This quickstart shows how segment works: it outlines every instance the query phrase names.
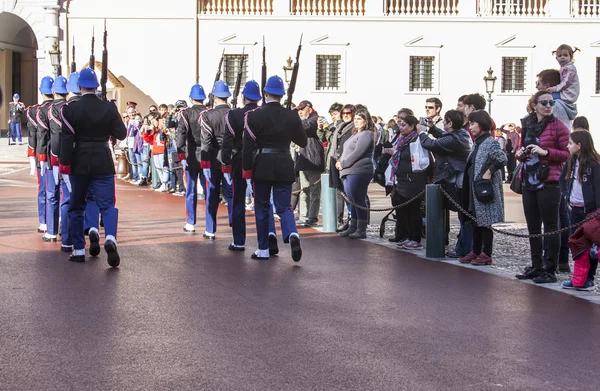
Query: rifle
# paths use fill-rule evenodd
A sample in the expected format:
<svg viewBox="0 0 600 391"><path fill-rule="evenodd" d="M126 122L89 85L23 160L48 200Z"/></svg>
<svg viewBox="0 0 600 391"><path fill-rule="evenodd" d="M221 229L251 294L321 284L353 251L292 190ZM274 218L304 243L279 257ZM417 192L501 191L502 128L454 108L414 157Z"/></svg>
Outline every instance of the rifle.
<svg viewBox="0 0 600 391"><path fill-rule="evenodd" d="M242 77L243 70L245 57L244 53L245 51L245 46L242 53L242 57L240 61L240 66L236 81L236 83L234 89L232 103L232 108L236 108L237 106L237 102L238 96L240 92Z"/></svg>
<svg viewBox="0 0 600 391"><path fill-rule="evenodd" d="M71 68L70 72L73 73L77 72L77 69L75 59L75 46L74 39L73 37L72 53L72 57Z"/></svg>
<svg viewBox="0 0 600 391"><path fill-rule="evenodd" d="M264 89L266 85L267 77L266 55L265 39L263 34L263 40L262 59L262 63L261 84L262 104L265 105L266 101L265 103Z"/></svg>
<svg viewBox="0 0 600 391"><path fill-rule="evenodd" d="M106 87L107 89L108 71L108 60L107 41L106 18L104 21L103 51L102 54L102 65L101 80L100 82L102 90L101 95L101 99L105 101L107 100L107 94Z"/></svg>
<svg viewBox="0 0 600 391"><path fill-rule="evenodd" d="M94 25L93 27L93 31L91 45L91 53L89 61L89 66L93 71L95 68L95 58L94 54L95 38Z"/></svg>
<svg viewBox="0 0 600 391"><path fill-rule="evenodd" d="M219 63L218 68L213 85L212 87L211 85L211 91L215 84L215 83L220 80L221 75L221 71L225 53L225 49L224 49ZM208 106L212 108L214 104L214 96L211 92L209 95L209 101Z"/></svg>
<svg viewBox="0 0 600 391"><path fill-rule="evenodd" d="M302 40L303 34L301 34L300 42L297 50L296 61L295 61L290 82L287 93L287 102L286 107L291 110L292 99L296 84L298 74L299 66L299 58L302 46Z"/></svg>

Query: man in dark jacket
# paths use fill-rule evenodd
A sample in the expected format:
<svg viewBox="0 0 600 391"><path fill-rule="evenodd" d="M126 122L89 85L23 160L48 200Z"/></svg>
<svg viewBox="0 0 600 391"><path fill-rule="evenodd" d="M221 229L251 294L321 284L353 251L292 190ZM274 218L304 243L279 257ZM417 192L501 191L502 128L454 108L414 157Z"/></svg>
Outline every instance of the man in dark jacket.
<svg viewBox="0 0 600 391"><path fill-rule="evenodd" d="M296 146L296 154L295 171L299 172L301 189L300 198L300 222L307 226L313 227L317 225L320 205L321 184L316 182L320 179L320 175L324 172L324 150L323 145L317 133L318 125L318 114L313 108L311 102L304 100L295 108L302 121L303 127L308 139L306 147L303 148Z"/></svg>

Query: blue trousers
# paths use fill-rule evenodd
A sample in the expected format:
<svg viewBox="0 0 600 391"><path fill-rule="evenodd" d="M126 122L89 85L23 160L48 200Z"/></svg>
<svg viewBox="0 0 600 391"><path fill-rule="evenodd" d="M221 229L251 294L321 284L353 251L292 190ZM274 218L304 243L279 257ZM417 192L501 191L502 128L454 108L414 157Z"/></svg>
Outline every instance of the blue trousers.
<svg viewBox="0 0 600 391"><path fill-rule="evenodd" d="M60 183L61 194L60 205L60 220L62 240L62 246L71 246L73 245L71 237L69 231L69 225L68 210L70 202L70 193L64 181L61 180Z"/></svg>
<svg viewBox="0 0 600 391"><path fill-rule="evenodd" d="M93 227L94 228L99 229L100 223L99 219L100 211L94 195L89 188L86 197L86 204L84 216L84 229L89 232L89 229Z"/></svg>
<svg viewBox="0 0 600 391"><path fill-rule="evenodd" d="M240 246L244 246L246 238L245 204L245 198L248 192L246 180L242 178L233 178L232 183L232 204L230 224L232 228L234 244ZM276 233L276 232L272 199L272 191L271 193L269 219L269 233Z"/></svg>
<svg viewBox="0 0 600 391"><path fill-rule="evenodd" d="M46 182L48 174L47 170L42 176L41 173L41 169L37 167L38 187L38 212L39 220L40 224L46 224Z"/></svg>
<svg viewBox="0 0 600 391"><path fill-rule="evenodd" d="M192 225L196 225L197 203L197 186L198 178L200 178L202 188L206 198L206 180L202 171L200 170L191 170L187 169L189 170L185 170L185 174L187 183L186 190L186 207L187 223Z"/></svg>
<svg viewBox="0 0 600 391"><path fill-rule="evenodd" d="M21 122L11 122L10 125L12 140L14 143L18 138L18 142L22 142L21 126Z"/></svg>
<svg viewBox="0 0 600 391"><path fill-rule="evenodd" d="M220 167L217 169L211 169L211 178L206 181L206 189L207 193L205 193L206 199L206 231L209 233L215 233L217 224L217 214L220 198L221 186L223 186L223 192L227 201L228 215L230 224L231 226L232 206L232 190L230 185L225 181Z"/></svg>
<svg viewBox="0 0 600 391"><path fill-rule="evenodd" d="M294 214L291 208L291 200L292 184L254 181L254 191L255 213L258 242L258 248L266 251L269 247L268 242L269 232L275 232L273 216L273 209L270 200L271 190L273 193L273 200L276 213L279 215L283 239L284 243L288 243L290 234L298 232L296 227Z"/></svg>
<svg viewBox="0 0 600 391"><path fill-rule="evenodd" d="M368 174L351 174L345 176L344 185L344 190L349 200L353 203L367 208L367 193L369 184L372 178L372 176ZM350 205L350 215L358 220L362 220L366 221L368 217L368 212Z"/></svg>
<svg viewBox="0 0 600 391"><path fill-rule="evenodd" d="M56 183L51 167L46 174L46 215L47 233L51 235L57 235L59 226L59 216L60 194L60 180Z"/></svg>
<svg viewBox="0 0 600 391"><path fill-rule="evenodd" d="M104 222L105 236L111 235L117 238L118 211L115 207L115 190L114 175L109 174L107 175L88 176L82 175L74 175L70 176L72 187L71 200L68 214L70 223L69 232L73 241L73 245L75 250L85 249L84 222L84 215L87 203L86 199L89 189L94 195Z"/></svg>

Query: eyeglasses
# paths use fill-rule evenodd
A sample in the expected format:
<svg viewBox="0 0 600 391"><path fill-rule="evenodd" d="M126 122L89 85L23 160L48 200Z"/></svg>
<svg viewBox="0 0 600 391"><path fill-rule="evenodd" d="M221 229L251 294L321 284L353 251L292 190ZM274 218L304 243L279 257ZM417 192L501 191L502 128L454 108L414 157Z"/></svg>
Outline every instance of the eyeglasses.
<svg viewBox="0 0 600 391"><path fill-rule="evenodd" d="M551 107L555 105L556 101L554 100L542 100L537 102L538 103L544 106L546 106L550 105Z"/></svg>
<svg viewBox="0 0 600 391"><path fill-rule="evenodd" d="M341 115L352 115L352 112L350 111L346 111L341 113L343 114Z"/></svg>
<svg viewBox="0 0 600 391"><path fill-rule="evenodd" d="M425 109L435 109L435 106L425 106Z"/></svg>

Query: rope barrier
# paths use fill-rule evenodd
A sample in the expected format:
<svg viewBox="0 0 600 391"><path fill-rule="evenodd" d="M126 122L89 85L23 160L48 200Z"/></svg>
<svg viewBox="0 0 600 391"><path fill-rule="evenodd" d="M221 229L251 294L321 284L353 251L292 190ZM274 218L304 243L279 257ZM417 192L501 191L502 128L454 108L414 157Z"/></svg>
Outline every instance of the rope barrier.
<svg viewBox="0 0 600 391"><path fill-rule="evenodd" d="M592 214L588 216L582 221L560 229L554 231L537 234L519 234L498 229L491 226L486 226L491 230L500 234L514 237L525 238L541 238L551 236L558 235L566 231L571 231L571 229L575 228L591 220L600 215L600 209ZM462 213L467 217L476 223L478 220L467 211L456 201L448 194L442 186L439 187L443 195Z"/></svg>

